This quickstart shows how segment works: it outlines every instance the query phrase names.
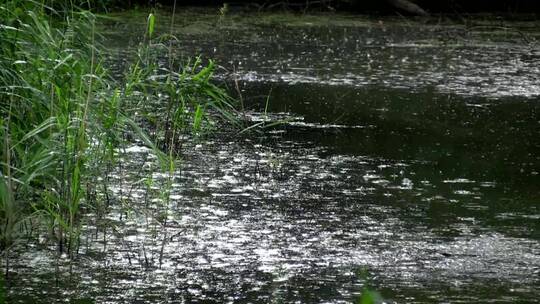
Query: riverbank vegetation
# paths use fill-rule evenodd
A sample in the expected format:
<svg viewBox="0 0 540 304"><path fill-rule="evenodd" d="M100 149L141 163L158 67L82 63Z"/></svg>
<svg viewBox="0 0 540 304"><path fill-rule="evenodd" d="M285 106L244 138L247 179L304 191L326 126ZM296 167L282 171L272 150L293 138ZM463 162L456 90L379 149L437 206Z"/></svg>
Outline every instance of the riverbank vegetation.
<svg viewBox="0 0 540 304"><path fill-rule="evenodd" d="M158 57L171 49L167 42L175 38L170 34L165 40L155 35L155 15L149 14L147 28L140 31L144 38L120 79L113 79L107 67L105 56L97 38L100 34L96 29L96 15L67 3L54 2L55 6L24 0L10 0L0 4L0 42L0 140L0 249L3 258L6 278L9 278L10 261L23 244L23 240L38 240L49 249L55 248L57 254L72 258L78 253L84 214L93 214L97 217L103 217L113 200L107 184L112 172L121 165L120 159L127 145L136 142L150 149L155 157L154 169L168 176L159 199L164 206L160 212L167 212L167 184L170 185L172 173L177 165L186 136L201 136L211 131L216 121L236 122L233 101L223 90L210 81L215 66L212 61L205 63L199 58L178 62L171 59L163 63ZM167 217L164 213L160 224L165 226Z"/></svg>
<svg viewBox="0 0 540 304"><path fill-rule="evenodd" d="M425 0L386 0L382 1L370 0L290 0L241 0L235 1L213 0L187 0L176 3L183 5L203 5L222 6L226 4L237 8L241 7L259 10L281 10L304 11L312 10L327 11L340 11L375 14L408 15L422 15L439 14L466 15L473 13L493 13L509 15L517 13L531 13L538 12L540 5L537 1L517 0L476 1L456 0L433 1ZM173 6L176 0L139 0L121 1L110 0L106 1L94 1L94 6L105 8L124 8L140 6L151 6L156 5ZM84 6L88 1L81 1Z"/></svg>

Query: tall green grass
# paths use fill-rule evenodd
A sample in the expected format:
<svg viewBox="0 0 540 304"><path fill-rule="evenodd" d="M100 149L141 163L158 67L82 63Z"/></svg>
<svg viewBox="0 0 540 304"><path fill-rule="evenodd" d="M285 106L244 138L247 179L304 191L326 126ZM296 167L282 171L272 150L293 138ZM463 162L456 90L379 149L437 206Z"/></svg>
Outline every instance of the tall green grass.
<svg viewBox="0 0 540 304"><path fill-rule="evenodd" d="M102 80L105 72L96 56L94 18L92 14L82 12L70 14L62 19L58 18L59 25L53 26L49 20L55 12L51 8L28 1L9 1L0 7L0 13L7 22L2 25L0 59L0 68L3 72L0 81L0 111L2 118L2 166L0 214L1 227L0 232L0 246L9 262L9 250L22 233L20 225L32 215L39 213L51 217L60 251L69 251L78 233L76 222L83 192L81 178L84 174L87 143L91 134L99 125L91 117L94 105L94 94L104 85Z"/></svg>
<svg viewBox="0 0 540 304"><path fill-rule="evenodd" d="M145 38L121 81L113 80L104 66L104 55L97 38L95 15L68 2L52 7L47 5L47 1L9 0L0 5L0 130L0 250L3 254L7 277L11 252L21 239L32 237L32 232L46 226L59 253L76 254L81 232L81 221L85 210L107 211L103 208L109 203L106 177L119 162L119 155L128 137L135 137L153 150L162 169L169 173L169 185L187 135L198 136L210 131L216 118L233 123L237 122L233 101L224 90L211 83L214 66L212 61L205 63L199 58L183 62L170 61L169 68L158 65L158 56L170 50L171 44L155 35L156 16L150 14L147 27L144 31ZM105 195L92 195L101 190ZM167 39L176 39L170 34Z"/></svg>

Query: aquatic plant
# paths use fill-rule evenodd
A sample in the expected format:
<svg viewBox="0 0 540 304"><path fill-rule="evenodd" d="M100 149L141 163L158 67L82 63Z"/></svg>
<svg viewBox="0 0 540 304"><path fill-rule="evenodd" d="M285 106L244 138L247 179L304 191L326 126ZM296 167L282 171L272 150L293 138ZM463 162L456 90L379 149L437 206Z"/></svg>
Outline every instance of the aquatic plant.
<svg viewBox="0 0 540 304"><path fill-rule="evenodd" d="M356 302L358 304L375 304L384 303L383 298L379 292L372 288L370 280L369 273L366 269L361 269L357 274L358 278L364 281L364 285L362 289L361 293Z"/></svg>
<svg viewBox="0 0 540 304"><path fill-rule="evenodd" d="M200 57L180 65L171 61L168 68L159 65L158 54L168 48L160 37L155 37L156 15L149 14L145 37L123 80L115 81L104 67L103 51L97 42L96 16L73 5L62 5L62 10L29 0L11 0L0 4L0 41L0 137L2 144L0 155L0 249L4 257L7 277L11 250L22 237L28 237L34 230L32 226L48 227L50 240L56 243L58 254L66 253L71 257L77 253L83 212L89 209L103 215L111 201L107 187L108 177L115 166L119 166L119 155L129 138L134 138L151 149L157 157L159 167L168 172L168 189L185 139L181 136L202 135L213 127L211 116L232 122L236 121L232 99L211 81L214 65L211 60L205 65ZM98 185L102 185L104 195L96 195Z"/></svg>
<svg viewBox="0 0 540 304"><path fill-rule="evenodd" d="M63 19L60 28L53 27L48 17L55 12L51 8L28 1L9 1L0 7L0 11L6 21L0 34L2 42L0 61L0 68L3 72L0 82L0 112L2 116L2 140L4 144L2 152L2 211L0 215L2 248L6 256L6 269L9 261L8 253L21 231L20 224L36 211L50 216L54 224L59 248L62 252L66 244L70 249L78 232L76 222L82 196L81 177L84 172L85 151L96 123L92 118L94 94L101 87L104 71L96 57L95 43L94 15L83 12L74 12Z"/></svg>

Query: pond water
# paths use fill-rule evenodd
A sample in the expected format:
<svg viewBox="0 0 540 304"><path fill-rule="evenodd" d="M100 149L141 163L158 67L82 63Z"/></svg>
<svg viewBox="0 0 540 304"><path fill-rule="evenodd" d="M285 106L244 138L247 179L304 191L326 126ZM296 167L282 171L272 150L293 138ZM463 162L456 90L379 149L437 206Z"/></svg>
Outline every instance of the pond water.
<svg viewBox="0 0 540 304"><path fill-rule="evenodd" d="M285 119L285 123L260 133L238 136L223 133L187 148L181 170L174 174L167 226L162 227L155 221L163 207L148 205L148 198L163 190L156 186L144 186L137 178L151 160L148 149L135 145L129 148L124 167L110 183L113 195L131 199L150 211L125 213L120 203L111 206L106 230L87 219L79 258L73 268L71 281L66 273L55 288L54 257L30 245L17 262L15 280L9 294L13 303L90 302L105 303L352 303L367 284L389 303L531 303L540 299L540 22L479 18L469 20L467 26L442 20L382 19L345 15L242 14L237 12L220 19L216 10L181 8L172 30L179 39L174 45L174 56L186 57L198 54L215 59L221 65L216 80L238 81L249 119L256 121ZM144 30L145 15L128 12L108 22L108 46L115 57L124 59ZM167 32L170 16L161 11L158 15L158 31ZM165 178L161 173L147 173L158 181Z"/></svg>

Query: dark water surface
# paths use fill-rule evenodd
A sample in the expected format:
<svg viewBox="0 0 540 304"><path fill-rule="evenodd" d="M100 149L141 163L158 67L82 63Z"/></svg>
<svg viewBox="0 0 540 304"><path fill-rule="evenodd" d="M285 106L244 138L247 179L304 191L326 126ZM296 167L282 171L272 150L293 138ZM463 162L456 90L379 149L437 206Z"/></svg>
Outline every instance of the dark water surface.
<svg viewBox="0 0 540 304"><path fill-rule="evenodd" d="M167 176L149 170L152 158L147 149L136 145L128 149L125 168L117 174L110 187L118 202L106 218L109 228L104 232L89 215L70 285L67 272L55 288L54 255L32 250L23 253L11 293L14 302L48 303L78 298L92 298L101 303L353 303L368 281L361 271L369 273L369 285L391 303L537 303L540 292L540 23L474 20L468 26L432 21L372 19L356 16L232 15L220 20L214 11L181 9L173 31L181 40L174 44L174 56L202 55L214 58L224 67L218 71L217 79L238 79L249 118L254 121L286 119L287 123L263 133L232 137L226 134L192 145L185 154L183 167L174 175L170 209L159 204L160 182ZM125 58L131 44L144 30L144 15L126 14L110 27L112 38L107 44L118 58ZM124 212L121 200L134 201L140 209ZM138 179L141 169L156 182L148 185ZM168 217L167 227L158 225L160 215ZM164 28L168 17L158 14ZM269 94L268 112L263 112Z"/></svg>

